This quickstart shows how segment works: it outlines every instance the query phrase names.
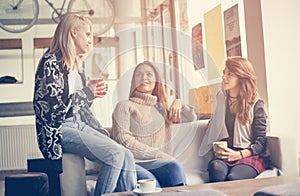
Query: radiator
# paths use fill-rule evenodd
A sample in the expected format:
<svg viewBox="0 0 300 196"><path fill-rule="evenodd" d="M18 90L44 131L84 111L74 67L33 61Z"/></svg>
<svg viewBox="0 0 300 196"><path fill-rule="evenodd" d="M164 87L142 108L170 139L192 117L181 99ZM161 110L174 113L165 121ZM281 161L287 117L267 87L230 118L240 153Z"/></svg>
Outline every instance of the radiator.
<svg viewBox="0 0 300 196"><path fill-rule="evenodd" d="M1 155L0 164L0 171L9 170L20 170L27 169L27 159L41 158L42 156L38 148L37 139L34 125L23 125L21 126L0 126L0 151Z"/></svg>

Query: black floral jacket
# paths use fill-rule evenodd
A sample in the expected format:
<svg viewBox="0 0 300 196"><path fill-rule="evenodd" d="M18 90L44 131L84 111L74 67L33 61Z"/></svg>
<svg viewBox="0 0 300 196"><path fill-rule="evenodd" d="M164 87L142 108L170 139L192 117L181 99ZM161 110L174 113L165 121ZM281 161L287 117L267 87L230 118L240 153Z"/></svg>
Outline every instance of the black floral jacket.
<svg viewBox="0 0 300 196"><path fill-rule="evenodd" d="M48 159L52 165L53 169L58 173L62 173L62 159L63 151L61 143L62 135L62 123L65 118L74 113L79 113L81 116L83 121L95 129L107 135L107 131L103 128L99 121L95 118L90 109L94 96L91 90L86 85L86 81L84 73L80 74L83 82L83 89L69 96L68 75L67 67L62 60L62 53L59 51L54 54L48 54L46 53L40 61L36 71L33 103L36 119L36 129L38 140L39 148L45 159Z"/></svg>

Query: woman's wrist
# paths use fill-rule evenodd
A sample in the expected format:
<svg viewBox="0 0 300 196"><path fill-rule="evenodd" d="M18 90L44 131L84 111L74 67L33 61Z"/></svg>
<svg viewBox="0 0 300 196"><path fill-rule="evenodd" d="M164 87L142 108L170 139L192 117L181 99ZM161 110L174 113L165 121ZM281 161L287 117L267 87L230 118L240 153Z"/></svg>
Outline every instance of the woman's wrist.
<svg viewBox="0 0 300 196"><path fill-rule="evenodd" d="M244 157L242 150L239 150L240 155L240 159L243 159Z"/></svg>

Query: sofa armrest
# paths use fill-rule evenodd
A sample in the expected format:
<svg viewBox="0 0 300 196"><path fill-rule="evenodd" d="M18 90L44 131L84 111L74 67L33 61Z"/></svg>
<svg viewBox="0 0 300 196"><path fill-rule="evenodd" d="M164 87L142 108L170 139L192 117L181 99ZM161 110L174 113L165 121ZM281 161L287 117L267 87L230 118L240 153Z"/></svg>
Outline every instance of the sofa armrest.
<svg viewBox="0 0 300 196"><path fill-rule="evenodd" d="M175 124L173 126L174 130L174 134L173 138L171 142L171 152L170 152L183 167L185 171L187 180L187 184L190 185L201 184L208 181L208 175L207 168L208 162L212 159L213 155L211 152L207 153L206 155L202 157L198 156L200 145L205 134L208 124L209 120L200 120L191 122Z"/></svg>
<svg viewBox="0 0 300 196"><path fill-rule="evenodd" d="M282 171L284 175L297 176L299 175L299 173L296 143L296 139L288 136L281 136L269 134L267 134L268 141L268 145L271 153L271 160L273 165L278 168Z"/></svg>
<svg viewBox="0 0 300 196"><path fill-rule="evenodd" d="M281 150L280 141L279 137L275 136L268 135L267 138L267 144L271 154L271 159L272 165L279 169L282 169L282 154Z"/></svg>

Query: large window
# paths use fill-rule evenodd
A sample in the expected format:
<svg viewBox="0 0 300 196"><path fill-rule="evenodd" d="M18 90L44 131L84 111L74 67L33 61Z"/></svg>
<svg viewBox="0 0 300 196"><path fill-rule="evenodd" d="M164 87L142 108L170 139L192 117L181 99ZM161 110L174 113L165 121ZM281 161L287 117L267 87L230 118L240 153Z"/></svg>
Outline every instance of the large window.
<svg viewBox="0 0 300 196"><path fill-rule="evenodd" d="M113 106L112 105L113 95L116 84L120 77L120 73L119 52L119 41L117 37L101 37L95 42L95 47L91 53L88 57L85 62L85 69L86 75L88 80L93 79L101 78L105 80L108 84L108 91L106 95L102 98L98 98L94 99L94 104L93 102L92 109L94 114L104 127L111 127L112 123L111 115Z"/></svg>
<svg viewBox="0 0 300 196"><path fill-rule="evenodd" d="M173 30L176 28L175 22L174 11L174 1L166 0L151 9L150 14L148 18L148 41L150 46L153 46L149 48L149 57L160 69L167 92L169 98L172 99L179 96L179 92L178 78L175 71L178 67L176 48L176 31Z"/></svg>

